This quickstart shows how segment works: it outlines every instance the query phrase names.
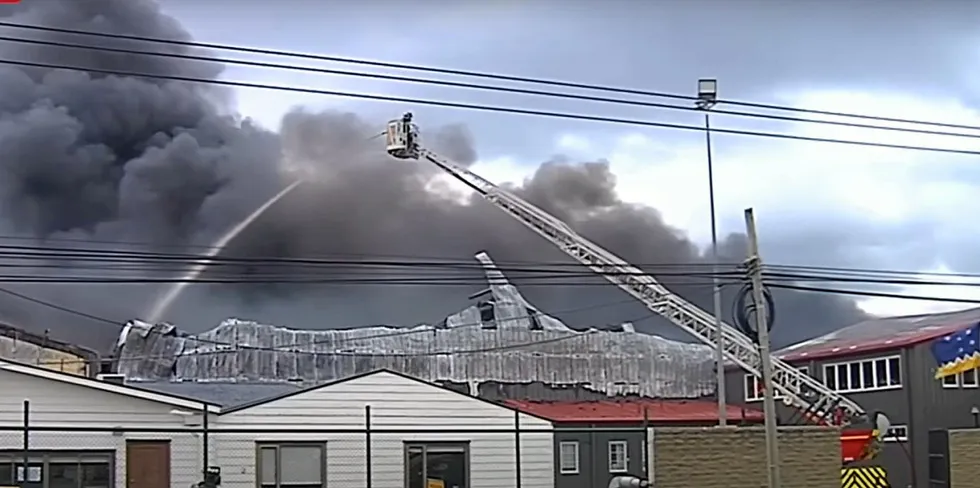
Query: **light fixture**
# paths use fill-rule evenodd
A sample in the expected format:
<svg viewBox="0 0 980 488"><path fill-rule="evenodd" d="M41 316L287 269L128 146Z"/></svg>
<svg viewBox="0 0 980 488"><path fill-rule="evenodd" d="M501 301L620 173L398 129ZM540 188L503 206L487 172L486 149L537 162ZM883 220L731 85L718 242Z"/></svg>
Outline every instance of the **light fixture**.
<svg viewBox="0 0 980 488"><path fill-rule="evenodd" d="M698 99L696 103L699 109L708 109L717 103L717 79L698 79Z"/></svg>

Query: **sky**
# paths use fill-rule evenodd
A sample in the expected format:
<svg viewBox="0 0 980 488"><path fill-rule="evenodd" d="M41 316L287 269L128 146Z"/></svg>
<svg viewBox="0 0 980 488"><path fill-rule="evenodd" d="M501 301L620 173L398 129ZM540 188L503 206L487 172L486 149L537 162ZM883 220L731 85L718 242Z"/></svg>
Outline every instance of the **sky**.
<svg viewBox="0 0 980 488"><path fill-rule="evenodd" d="M978 125L980 34L972 23L980 8L965 1L937 5L911 1L797 2L754 1L604 2L601 11L590 2L567 2L558 10L548 1L451 2L436 0L415 2L410 10L384 0L357 3L284 0L274 3L164 0L162 6L200 41L278 49L693 95L699 77L718 78L720 98L892 117ZM974 156L756 138L715 133L712 137L719 233L744 231L743 208L755 208L764 260L771 263L851 267L926 272L980 273L980 263L974 250L980 242L980 230L970 223L979 206L974 196L980 184L980 160ZM366 101L307 94L245 89L236 91L237 108L266 127L275 128L291 107L332 108L393 118L410 109L424 128L462 122L473 132L479 158L472 169L495 182L520 182L552 155L609 160L622 198L658 208L665 221L704 246L711 242L704 134L654 128ZM263 83L699 125L702 117L694 113L243 67L228 67L223 78ZM980 140L809 124L798 124L713 115L713 127L980 151ZM861 307L872 314L891 315L947 310L971 305L879 298L860 301ZM978 288L965 285L909 287L902 293L980 300ZM328 68L371 71L357 66L320 64Z"/></svg>

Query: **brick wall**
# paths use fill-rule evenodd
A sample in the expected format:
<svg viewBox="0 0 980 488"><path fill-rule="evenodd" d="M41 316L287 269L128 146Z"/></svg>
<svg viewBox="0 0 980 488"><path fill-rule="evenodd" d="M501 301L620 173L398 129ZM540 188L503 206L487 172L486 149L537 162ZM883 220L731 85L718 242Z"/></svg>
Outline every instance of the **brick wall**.
<svg viewBox="0 0 980 488"><path fill-rule="evenodd" d="M654 481L656 488L758 488L768 486L764 429L756 427L738 427L724 428L712 427L708 428L657 428L652 431ZM780 427L779 447L783 488L839 488L841 472L840 433L837 429L817 427Z"/></svg>
<svg viewBox="0 0 980 488"><path fill-rule="evenodd" d="M970 429L954 430L950 429L949 434L949 454L950 488L957 488L976 487L980 478L980 429Z"/></svg>

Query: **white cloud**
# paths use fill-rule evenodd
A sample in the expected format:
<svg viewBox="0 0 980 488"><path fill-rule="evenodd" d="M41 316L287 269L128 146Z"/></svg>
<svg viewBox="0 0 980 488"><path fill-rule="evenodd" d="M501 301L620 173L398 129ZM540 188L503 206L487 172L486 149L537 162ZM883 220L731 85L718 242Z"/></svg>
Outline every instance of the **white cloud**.
<svg viewBox="0 0 980 488"><path fill-rule="evenodd" d="M757 211L763 245L767 226L802 228L808 219L844 218L871 224L910 222L925 218L950 234L958 232L965 212L975 209L976 188L955 178L955 171L942 172L966 164L980 164L964 156L893 149L808 142L757 140L717 136L727 149L715 154L715 186L720 234L743 230L742 209L753 206ZM555 140L555 151L587 158L606 157L618 179L619 194L626 201L646 204L658 209L668 224L686 231L691 238L704 246L710 238L706 153L703 144L681 144L633 131L612 140L594 140L586 134L563 134ZM980 114L952 101L931 101L900 94L875 94L835 91L815 91L801 94L792 99L792 105L837 111L980 125ZM795 124L787 131L801 136L973 150L980 150L980 139L956 138L814 124ZM964 308L970 304L940 303L914 300L876 299L861 301L861 306L871 313L892 315ZM496 182L520 182L534 169L517 165L511 158L479 163L472 169ZM959 298L980 298L980 289L972 287L908 287L906 294ZM900 126L893 123L865 122L880 125Z"/></svg>
<svg viewBox="0 0 980 488"><path fill-rule="evenodd" d="M905 287L901 293L910 296L933 297L943 297L948 300L964 300L968 302L955 302L951 301L943 302L932 300L919 300L892 298L874 298L863 300L860 305L865 311L877 315L907 315L923 313L935 313L977 307L977 303L968 303L980 301L980 287L976 278L949 276L940 276L925 274L930 273L949 274L954 272L947 267L943 266L936 269L927 271L923 274L915 278L927 282L940 282L951 283L944 285L919 285Z"/></svg>

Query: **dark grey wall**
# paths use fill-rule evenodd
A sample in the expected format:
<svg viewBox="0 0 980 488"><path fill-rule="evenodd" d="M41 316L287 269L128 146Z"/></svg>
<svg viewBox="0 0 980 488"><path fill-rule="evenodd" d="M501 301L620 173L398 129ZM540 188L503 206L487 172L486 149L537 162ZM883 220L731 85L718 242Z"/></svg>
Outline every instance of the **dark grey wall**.
<svg viewBox="0 0 980 488"><path fill-rule="evenodd" d="M604 424L600 426L578 424L556 425L555 446L555 472L556 488L591 488L607 486L612 477L625 474L641 477L645 476L645 444L646 435L643 426L639 424ZM610 473L608 469L608 442L617 440L625 440L628 444L628 473ZM579 474L561 474L559 469L560 465L560 451L559 446L561 441L577 441L579 445Z"/></svg>
<svg viewBox="0 0 980 488"><path fill-rule="evenodd" d="M943 428L962 428L973 427L975 420L970 412L973 406L980 408L980 388L968 387L944 388L940 380L935 380L934 375L937 365L931 353L929 344L921 344L907 350L910 366L908 375L914 395L910 395L910 403L913 419L912 443L915 460L916 478L918 486L928 486L928 433L930 429Z"/></svg>
<svg viewBox="0 0 980 488"><path fill-rule="evenodd" d="M891 485L895 488L905 488L911 484L913 467L909 462L913 445L921 447L922 454L915 457L921 461L914 466L917 480L923 480L927 459L925 434L929 428L920 426L912 414L913 408L910 398L917 391L923 389L922 372L924 368L922 359L911 350L895 350L866 355L859 355L815 361L798 361L791 363L797 367L807 366L811 376L824 382L824 365L897 355L901 356L902 387L865 392L849 393L848 397L859 404L869 413L877 411L885 413L894 425L908 425L910 442L888 442L877 459L867 464L884 466L887 471ZM726 374L726 398L733 404L746 405L761 409L761 401L745 402L745 373L740 370L728 370ZM777 414L781 423L789 423L796 411L778 401ZM930 378L935 365L927 372Z"/></svg>

